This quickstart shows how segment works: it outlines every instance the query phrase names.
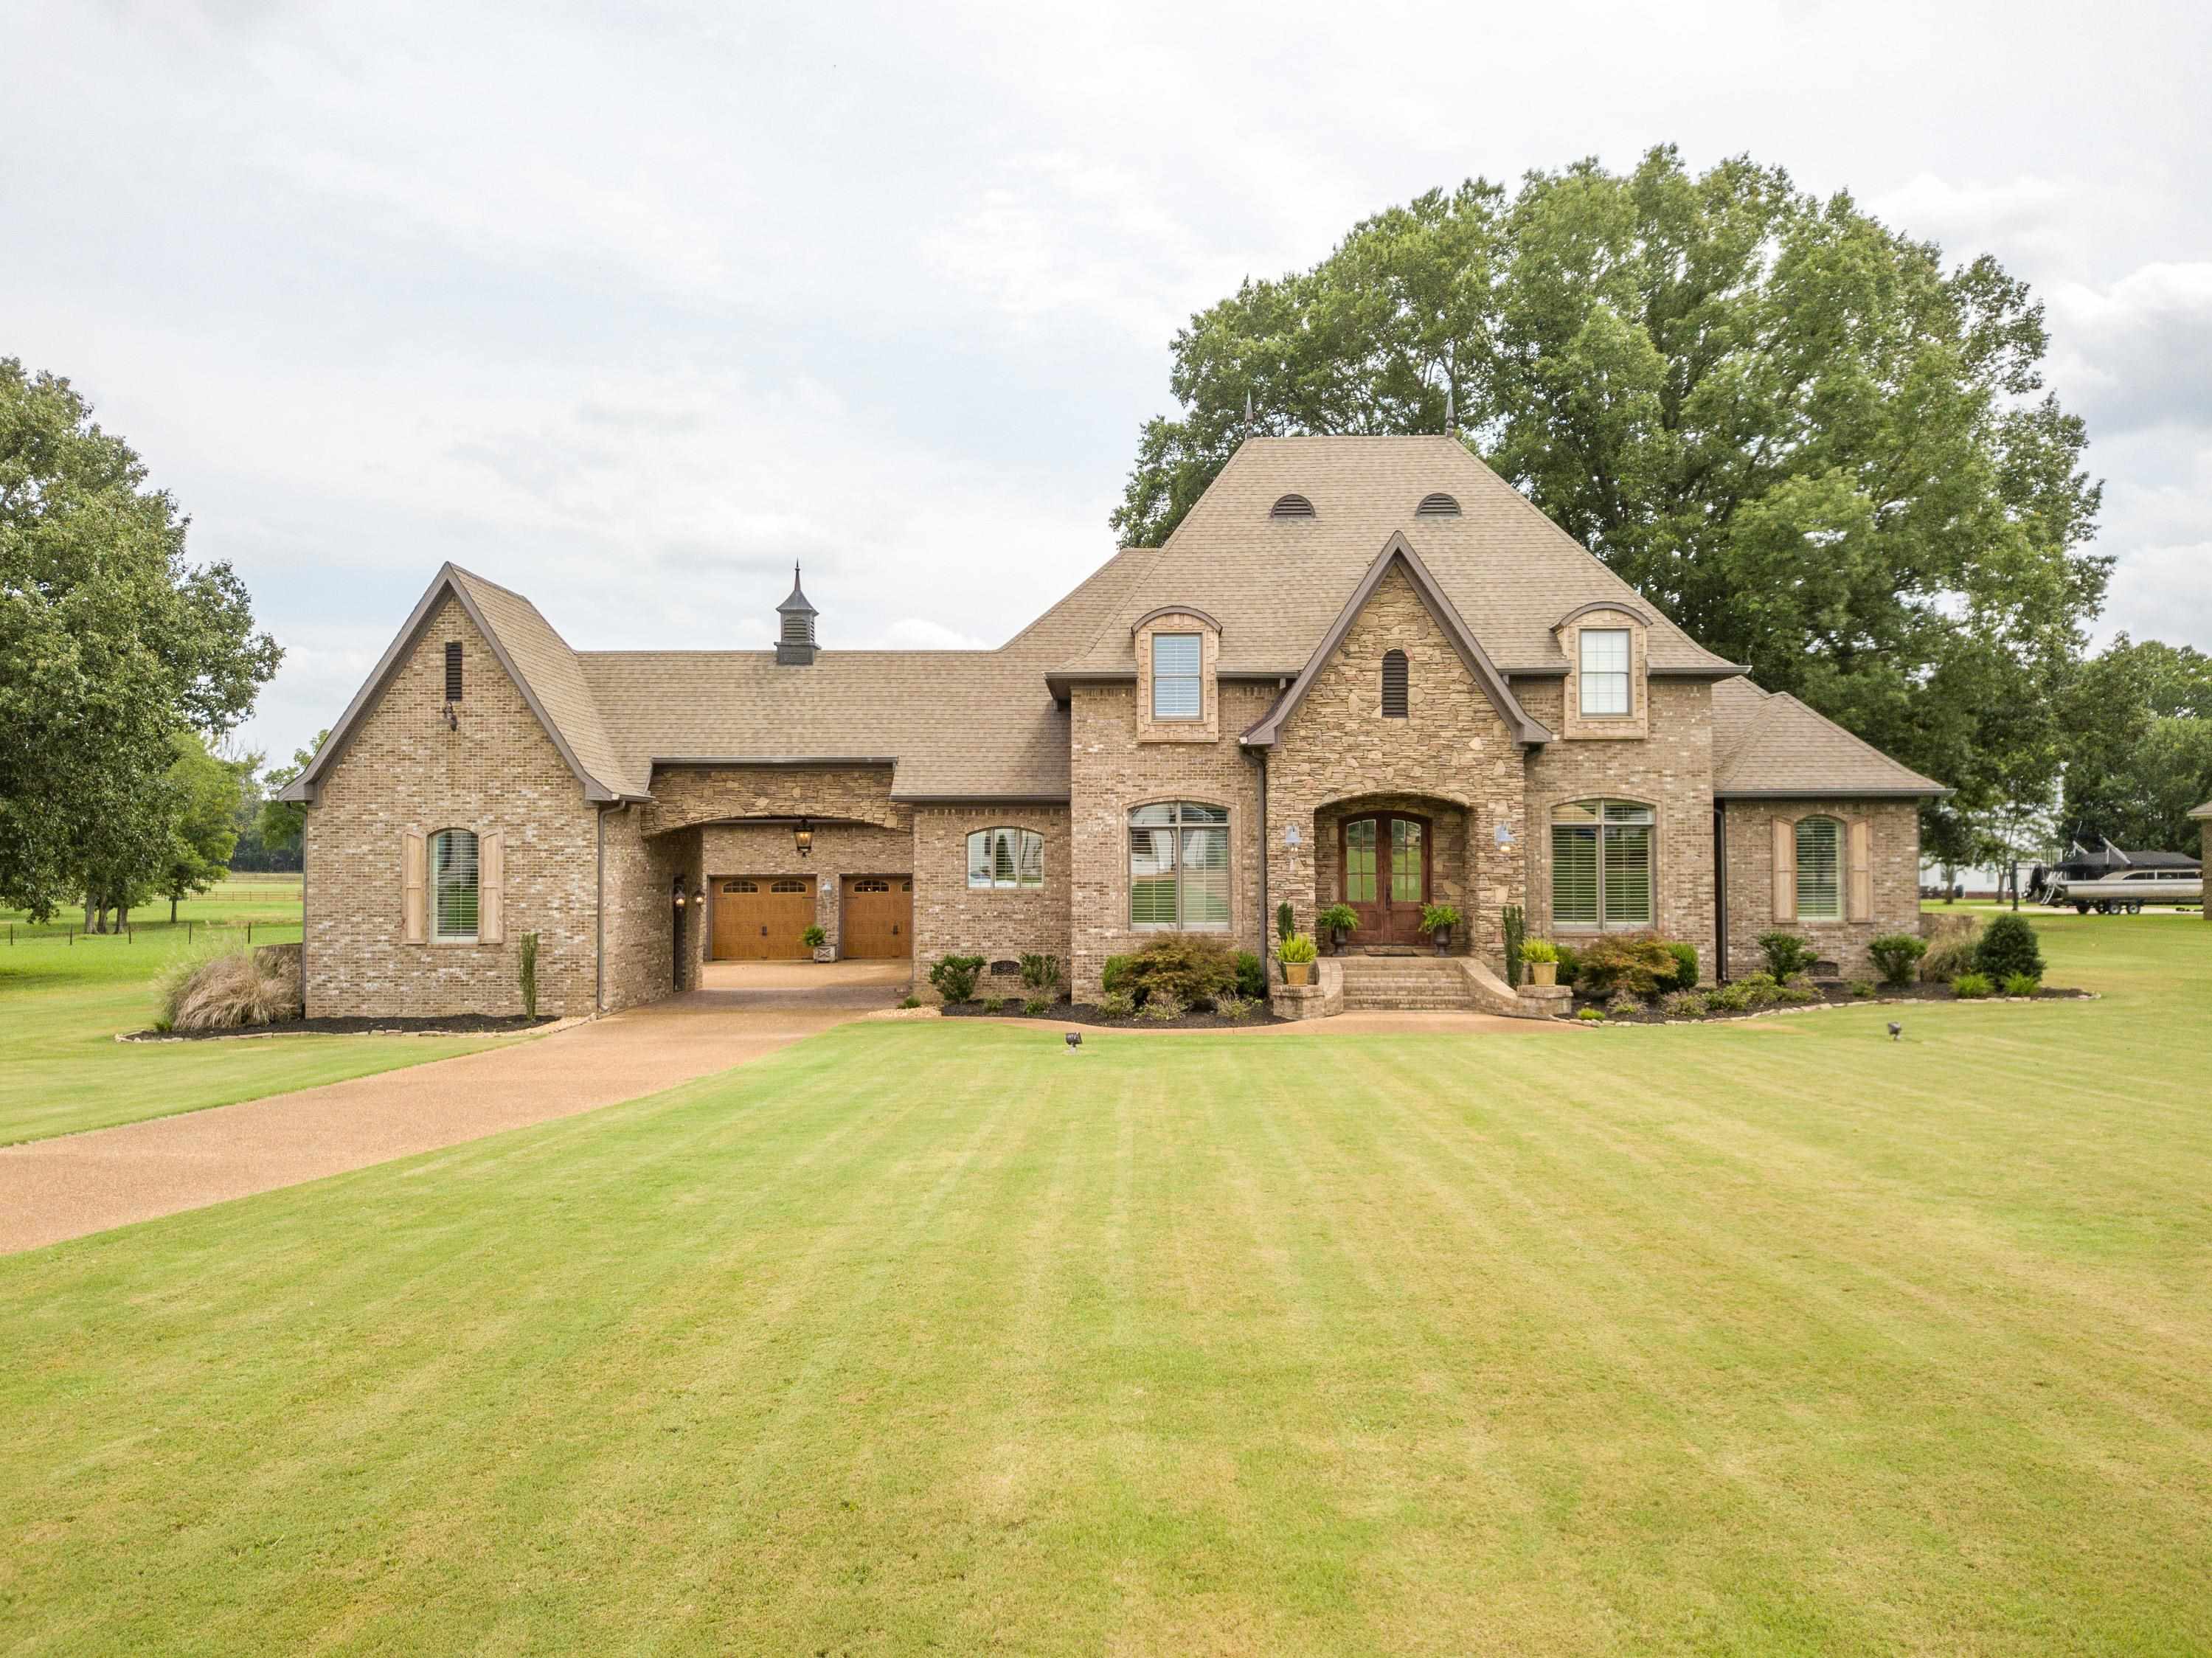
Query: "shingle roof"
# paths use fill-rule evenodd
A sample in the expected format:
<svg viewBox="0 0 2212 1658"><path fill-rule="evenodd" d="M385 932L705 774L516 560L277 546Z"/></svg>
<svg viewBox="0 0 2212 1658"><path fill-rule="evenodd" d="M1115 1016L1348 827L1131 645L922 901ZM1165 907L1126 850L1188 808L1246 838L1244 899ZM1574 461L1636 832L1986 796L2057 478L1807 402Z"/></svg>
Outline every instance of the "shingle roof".
<svg viewBox="0 0 2212 1658"><path fill-rule="evenodd" d="M2209 801L2189 811L2188 816L2193 819L2204 819L2212 818L2212 801Z"/></svg>
<svg viewBox="0 0 2212 1658"><path fill-rule="evenodd" d="M1244 442L1164 545L1149 556L1129 594L1081 651L1060 665L1067 677L1133 673L1133 623L1157 606L1196 607L1220 619L1223 671L1295 674L1394 533L1402 533L1491 657L1505 674L1564 673L1568 665L1552 630L1570 610L1595 602L1626 603L1653 616L1648 643L1653 671L1724 675L1740 670L1693 641L1455 440L1443 436L1263 438ZM1454 494L1462 508L1456 517L1416 516L1419 501L1436 491ZM1271 518L1273 502L1291 492L1312 501L1314 518Z"/></svg>
<svg viewBox="0 0 2212 1658"><path fill-rule="evenodd" d="M1765 692L1747 677L1739 677L1716 683L1713 692L1714 791L1717 797L1895 796L1930 797L1950 793L1944 786L1909 769L1787 694Z"/></svg>
<svg viewBox="0 0 2212 1658"><path fill-rule="evenodd" d="M578 657L531 602L521 595L458 567L452 571L456 582L474 601L483 620L539 703L543 716L556 727L556 738L565 740L576 765L619 794L644 795L650 781L646 770L611 741L595 696L579 665Z"/></svg>

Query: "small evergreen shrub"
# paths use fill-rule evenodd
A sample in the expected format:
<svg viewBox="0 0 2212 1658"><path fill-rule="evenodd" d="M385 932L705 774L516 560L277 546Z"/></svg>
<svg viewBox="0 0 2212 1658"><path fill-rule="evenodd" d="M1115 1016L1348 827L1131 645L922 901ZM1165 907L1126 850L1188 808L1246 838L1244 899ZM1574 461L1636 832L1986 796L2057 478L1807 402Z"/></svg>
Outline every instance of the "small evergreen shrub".
<svg viewBox="0 0 2212 1658"><path fill-rule="evenodd" d="M2002 983L2003 993L2008 997L2033 997L2039 988L2040 981L2035 975L2026 974L2013 974L2006 977Z"/></svg>
<svg viewBox="0 0 2212 1658"><path fill-rule="evenodd" d="M1026 1015L1033 1017L1043 1016L1050 1008L1053 1004L1046 998L1039 996L1030 998L1023 1003L1022 1011Z"/></svg>
<svg viewBox="0 0 2212 1658"><path fill-rule="evenodd" d="M1662 941L1665 948L1675 957L1676 969L1672 982L1672 988L1683 991L1694 990L1698 981L1698 958L1695 946L1685 941Z"/></svg>
<svg viewBox="0 0 2212 1658"><path fill-rule="evenodd" d="M1958 975L1953 981L1952 987L1955 996L1960 999L1983 999L1991 994L1993 988L1992 981L1987 975L1973 971L1967 971Z"/></svg>
<svg viewBox="0 0 2212 1658"><path fill-rule="evenodd" d="M1974 967L1980 975L1999 982L2016 975L2041 978L2045 968L2033 926L2024 916L2006 914L1991 920L1983 933L1976 950Z"/></svg>
<svg viewBox="0 0 2212 1658"><path fill-rule="evenodd" d="M1128 976L1133 957L1124 954L1110 956L1104 962L1102 971L1102 990L1109 993L1128 988Z"/></svg>
<svg viewBox="0 0 2212 1658"><path fill-rule="evenodd" d="M1278 904L1275 918L1279 940L1287 940L1295 930L1295 919L1292 906L1286 901Z"/></svg>
<svg viewBox="0 0 2212 1658"><path fill-rule="evenodd" d="M1249 1000L1264 1000L1267 993L1267 982L1264 963L1256 952L1239 950L1235 956L1237 985L1235 994Z"/></svg>
<svg viewBox="0 0 2212 1658"><path fill-rule="evenodd" d="M1022 981L1025 987L1042 993L1052 993L1060 983L1061 974L1061 960L1055 955L1024 953L1019 958Z"/></svg>
<svg viewBox="0 0 2212 1658"><path fill-rule="evenodd" d="M518 981L526 1017L535 1021L538 1016L538 984L537 970L539 950L539 934L534 931L520 935L518 957Z"/></svg>
<svg viewBox="0 0 2212 1658"><path fill-rule="evenodd" d="M972 999L977 977L985 962L981 956L949 955L940 958L928 971L928 981L945 1003L963 1003Z"/></svg>
<svg viewBox="0 0 2212 1658"><path fill-rule="evenodd" d="M1640 996L1651 994L1664 986L1673 986L1680 969L1678 959L1663 942L1650 938L1604 938L1582 952L1576 984L1586 993L1601 995L1622 989Z"/></svg>
<svg viewBox="0 0 2212 1658"><path fill-rule="evenodd" d="M1518 987L1522 978L1521 968L1527 959L1521 951L1526 935L1524 912L1519 905L1507 905L1502 911L1501 921L1508 987Z"/></svg>
<svg viewBox="0 0 2212 1658"><path fill-rule="evenodd" d="M1124 1019L1131 1017L1136 1009L1132 994L1123 991L1109 991L1101 995L1096 1005L1097 1013L1103 1017L1112 1019Z"/></svg>
<svg viewBox="0 0 2212 1658"><path fill-rule="evenodd" d="M1164 934L1150 941L1132 957L1120 987L1131 990L1141 1008L1163 992L1173 998L1181 1008L1209 1005L1217 996L1235 987L1237 972L1233 953L1224 940L1204 934Z"/></svg>
<svg viewBox="0 0 2212 1658"><path fill-rule="evenodd" d="M1773 1005L1779 999L1779 986L1772 975L1762 972L1754 972L1736 981L1735 987L1742 991L1745 998L1745 1005L1751 1008L1762 1008Z"/></svg>
<svg viewBox="0 0 2212 1658"><path fill-rule="evenodd" d="M996 1015L1001 1012L1006 1004L1006 999L994 994L981 999L980 1005L982 1011L988 1015Z"/></svg>
<svg viewBox="0 0 2212 1658"><path fill-rule="evenodd" d="M1153 988L1136 1013L1139 1018L1150 1022L1168 1023L1182 1017L1188 1011L1187 1005L1170 989Z"/></svg>
<svg viewBox="0 0 2212 1658"><path fill-rule="evenodd" d="M1705 995L1693 990L1678 990L1667 993L1661 997L1658 1005L1662 1014L1669 1018L1695 1019L1704 1017L1710 1010L1710 1002Z"/></svg>
<svg viewBox="0 0 2212 1658"><path fill-rule="evenodd" d="M1877 987L1873 981L1862 979L1852 981L1849 986L1850 994L1855 999L1871 999L1876 994Z"/></svg>
<svg viewBox="0 0 2212 1658"><path fill-rule="evenodd" d="M914 1010L921 1007L922 1004L918 997L909 994L897 1004L902 1010Z"/></svg>
<svg viewBox="0 0 2212 1658"><path fill-rule="evenodd" d="M1751 993L1743 983L1737 981L1720 987L1708 994L1709 1007L1713 1011L1733 1012L1748 1011L1753 1005Z"/></svg>
<svg viewBox="0 0 2212 1658"><path fill-rule="evenodd" d="M1757 939L1758 947L1765 957L1769 974L1778 983L1794 973L1809 970L1818 957L1809 940L1782 929L1761 933Z"/></svg>
<svg viewBox="0 0 2212 1658"><path fill-rule="evenodd" d="M1607 1003L1605 1011L1609 1017L1634 1016L1644 1011L1644 1004L1640 997L1625 989L1615 992Z"/></svg>
<svg viewBox="0 0 2212 1658"><path fill-rule="evenodd" d="M1899 987L1911 984L1916 969L1929 949L1926 941L1912 934L1899 932L1879 936L1869 944L1869 955L1884 983Z"/></svg>
<svg viewBox="0 0 2212 1658"><path fill-rule="evenodd" d="M1791 983L1780 987L1777 993L1778 1000L1784 1005L1797 1005L1811 1004L1820 1000L1820 993L1808 983ZM1802 975L1792 978L1802 978Z"/></svg>
<svg viewBox="0 0 2212 1658"><path fill-rule="evenodd" d="M1557 970L1555 975L1556 983L1560 986L1571 987L1577 983L1581 969L1582 952L1571 945L1561 944L1556 946Z"/></svg>
<svg viewBox="0 0 2212 1658"><path fill-rule="evenodd" d="M1591 1023L1601 1023L1605 1021L1607 1015L1603 1010L1595 1005L1585 1005L1575 1015L1578 1020Z"/></svg>

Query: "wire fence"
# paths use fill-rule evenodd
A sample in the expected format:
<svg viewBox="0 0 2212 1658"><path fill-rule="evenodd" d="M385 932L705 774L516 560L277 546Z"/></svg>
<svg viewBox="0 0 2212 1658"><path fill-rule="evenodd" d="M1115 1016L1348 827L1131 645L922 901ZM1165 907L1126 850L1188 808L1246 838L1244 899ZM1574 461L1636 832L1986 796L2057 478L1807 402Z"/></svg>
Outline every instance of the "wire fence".
<svg viewBox="0 0 2212 1658"><path fill-rule="evenodd" d="M247 945L300 941L304 926L301 920L249 921L185 920L178 921L127 922L108 932L94 932L76 923L11 921L5 924L6 947L24 944L65 942L67 945L126 946L142 942L163 943L182 941L191 945L203 937L236 939Z"/></svg>

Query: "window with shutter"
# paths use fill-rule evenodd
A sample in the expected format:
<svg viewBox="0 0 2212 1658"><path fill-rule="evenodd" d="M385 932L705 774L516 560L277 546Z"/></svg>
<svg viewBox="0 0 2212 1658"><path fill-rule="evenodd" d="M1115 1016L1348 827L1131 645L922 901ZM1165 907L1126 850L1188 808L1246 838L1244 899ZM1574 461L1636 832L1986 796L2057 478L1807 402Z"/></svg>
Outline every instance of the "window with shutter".
<svg viewBox="0 0 2212 1658"><path fill-rule="evenodd" d="M1382 665L1381 712L1383 718L1408 718L1408 698L1409 674L1407 659L1403 652L1394 649L1385 653Z"/></svg>
<svg viewBox="0 0 2212 1658"><path fill-rule="evenodd" d="M1840 920L1844 914L1842 866L1843 824L1833 817L1816 817L1800 820L1794 828L1795 903L1796 919L1808 921Z"/></svg>
<svg viewBox="0 0 2212 1658"><path fill-rule="evenodd" d="M1653 925L1656 902L1656 811L1641 803L1600 799L1562 804L1552 811L1553 926L1568 928L1643 928Z"/></svg>

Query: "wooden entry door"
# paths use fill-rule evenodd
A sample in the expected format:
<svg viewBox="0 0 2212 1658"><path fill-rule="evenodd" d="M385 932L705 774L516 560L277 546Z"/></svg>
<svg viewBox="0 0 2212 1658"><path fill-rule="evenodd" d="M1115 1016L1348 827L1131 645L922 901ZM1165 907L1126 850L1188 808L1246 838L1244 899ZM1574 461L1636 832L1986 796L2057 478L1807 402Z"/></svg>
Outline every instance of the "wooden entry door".
<svg viewBox="0 0 2212 1658"><path fill-rule="evenodd" d="M1351 941L1354 947L1380 944L1413 944L1421 942L1419 915L1430 899L1433 837L1430 820L1419 816L1383 812L1346 819L1340 829L1340 898L1358 914L1358 926Z"/></svg>
<svg viewBox="0 0 2212 1658"><path fill-rule="evenodd" d="M842 955L850 959L904 959L912 957L912 880L910 877L848 877L844 878L842 897Z"/></svg>
<svg viewBox="0 0 2212 1658"><path fill-rule="evenodd" d="M803 942L804 929L816 923L815 884L811 878L758 877L720 879L713 884L713 957L719 960L810 960L812 952Z"/></svg>

